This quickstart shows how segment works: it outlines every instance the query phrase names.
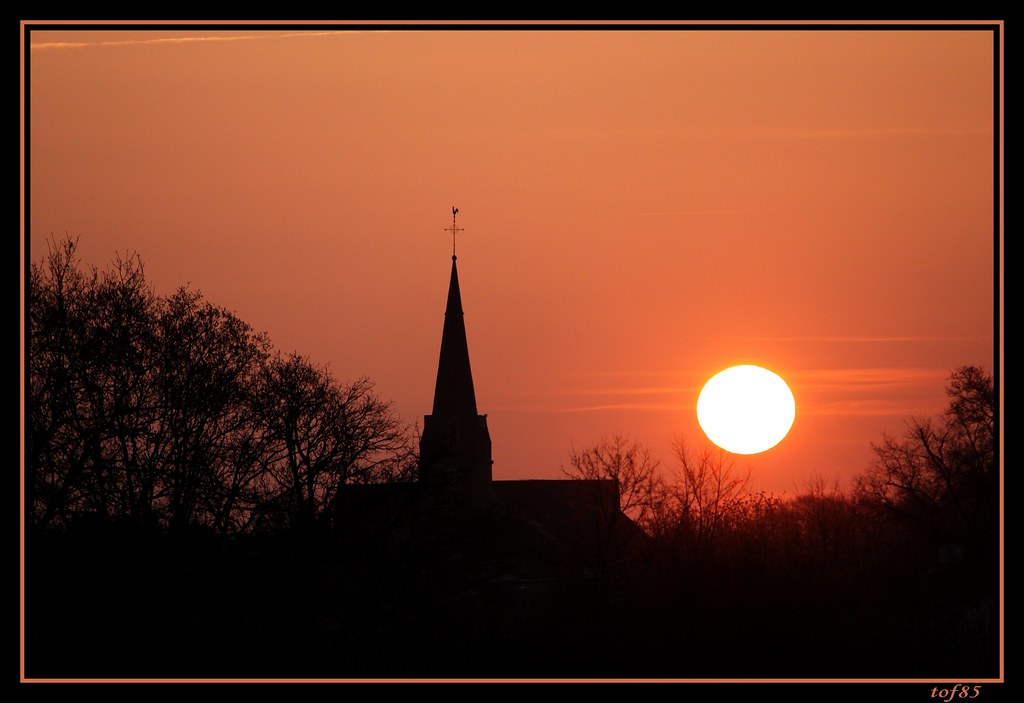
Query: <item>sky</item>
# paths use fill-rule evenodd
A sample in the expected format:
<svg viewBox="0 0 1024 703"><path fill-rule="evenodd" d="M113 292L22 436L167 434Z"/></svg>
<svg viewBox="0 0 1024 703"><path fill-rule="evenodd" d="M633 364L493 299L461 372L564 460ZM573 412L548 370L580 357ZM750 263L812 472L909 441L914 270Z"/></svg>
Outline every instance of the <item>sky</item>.
<svg viewBox="0 0 1024 703"><path fill-rule="evenodd" d="M796 398L796 420L788 436L772 450L736 459L752 471L751 489L793 495L818 480L845 486L872 461L871 443L945 407L944 380L957 365L994 366L996 305L994 39L987 29L705 29L685 27L522 30L508 27L369 31L353 25L299 29L261 26L167 31L156 23L142 30L34 29L29 36L26 257L40 262L52 240L78 236L82 261L103 268L119 253L137 252L157 294L186 285L268 335L277 350L304 353L344 383L365 375L410 425L430 412L451 263L451 207L459 207L459 276L479 412L488 414L496 479L560 478L570 453L618 431L647 445L671 475L675 438L696 448L704 439L694 414L703 382L725 367L748 362L769 368L787 380Z"/></svg>

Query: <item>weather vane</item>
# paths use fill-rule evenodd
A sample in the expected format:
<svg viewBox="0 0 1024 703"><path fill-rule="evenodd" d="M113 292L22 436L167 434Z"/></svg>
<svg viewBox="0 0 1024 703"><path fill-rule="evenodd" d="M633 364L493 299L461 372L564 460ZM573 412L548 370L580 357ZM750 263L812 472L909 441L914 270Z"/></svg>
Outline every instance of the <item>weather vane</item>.
<svg viewBox="0 0 1024 703"><path fill-rule="evenodd" d="M456 236L457 231L463 231L464 228L460 228L456 226L456 216L458 212L458 208L452 207L453 222L451 228L445 228L444 231L451 231L453 239L453 260L457 259L455 253Z"/></svg>

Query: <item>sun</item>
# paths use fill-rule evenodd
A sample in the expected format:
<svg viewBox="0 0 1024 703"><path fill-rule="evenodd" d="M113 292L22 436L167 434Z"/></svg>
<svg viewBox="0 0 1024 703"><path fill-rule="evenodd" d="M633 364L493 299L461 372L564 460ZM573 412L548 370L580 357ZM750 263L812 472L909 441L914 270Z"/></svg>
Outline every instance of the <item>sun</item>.
<svg viewBox="0 0 1024 703"><path fill-rule="evenodd" d="M787 435L795 419L795 400L790 388L780 376L762 367L751 365L739 365L720 372L707 381L698 397L697 414L699 424L709 439L719 447L736 454L756 454L774 447Z"/></svg>

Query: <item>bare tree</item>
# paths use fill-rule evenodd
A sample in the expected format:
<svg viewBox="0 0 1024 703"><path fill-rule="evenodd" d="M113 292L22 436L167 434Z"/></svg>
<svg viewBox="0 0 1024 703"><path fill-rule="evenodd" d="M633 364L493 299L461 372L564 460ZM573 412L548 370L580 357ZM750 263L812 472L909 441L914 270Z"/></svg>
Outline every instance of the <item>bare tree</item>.
<svg viewBox="0 0 1024 703"><path fill-rule="evenodd" d="M668 489L667 509L675 526L689 537L695 550L700 554L712 543L720 531L729 525L729 521L745 512L744 500L746 496L751 472L750 468L736 469L733 457L724 450L705 442L695 453L681 436L674 441L673 448L677 463L677 469Z"/></svg>
<svg viewBox="0 0 1024 703"><path fill-rule="evenodd" d="M401 424L388 403L375 396L370 380L363 378L347 385L339 385L326 368L315 365L302 355L293 354L271 358L263 369L254 390L253 403L273 447L269 466L277 503L286 511L293 526L310 526L331 516L339 488L349 482L372 482L395 466L394 462L408 453L408 442Z"/></svg>
<svg viewBox="0 0 1024 703"><path fill-rule="evenodd" d="M563 468L563 474L571 479L615 481L619 497L617 509L639 524L643 524L650 515L653 500L660 478L658 472L659 462L643 444L625 434L618 433L599 439L593 446L583 450L571 449L569 455L569 469Z"/></svg>
<svg viewBox="0 0 1024 703"><path fill-rule="evenodd" d="M167 524L172 527L215 523L223 504L212 514L206 511L231 494L230 482L237 483L252 467L252 460L244 455L246 446L242 436L252 432L252 418L248 406L248 387L267 352L267 341L231 312L203 300L199 293L182 288L163 302L159 317L160 344L156 364L160 374L155 382L156 428L153 439L153 450L158 453L160 470L154 498Z"/></svg>
<svg viewBox="0 0 1024 703"><path fill-rule="evenodd" d="M840 573L840 566L858 550L859 525L864 516L860 514L857 504L835 479L829 484L823 476L815 475L805 483L805 490L791 501L790 507L800 532L804 555L819 558L833 565L833 572Z"/></svg>
<svg viewBox="0 0 1024 703"><path fill-rule="evenodd" d="M995 500L995 396L992 377L979 367L965 366L952 371L946 389L950 404L939 418L911 419L902 438L885 436L880 444L871 445L876 458L857 482L857 488L862 496L878 505L892 517L917 527L941 542L968 540L978 549L991 542Z"/></svg>
<svg viewBox="0 0 1024 703"><path fill-rule="evenodd" d="M30 513L36 525L48 527L66 520L73 505L79 501L79 486L86 462L82 440L73 423L79 412L79 397L76 380L81 374L84 361L81 357L82 339L89 316L85 301L89 290L97 284L98 272L94 270L87 274L80 270L76 252L77 240L69 240L51 247L45 266L34 263L30 269L28 292L29 309L28 314L29 354L27 394L26 460L29 471L26 483Z"/></svg>
<svg viewBox="0 0 1024 703"><path fill-rule="evenodd" d="M149 392L153 375L152 362L156 339L156 297L146 284L142 264L137 256L117 257L113 267L101 273L95 267L82 271L77 255L77 240L68 239L52 246L45 266L32 265L29 282L29 369L27 447L29 499L35 524L45 527L67 523L72 515L84 512L142 520L145 509L148 434L152 410Z"/></svg>
<svg viewBox="0 0 1024 703"><path fill-rule="evenodd" d="M343 385L300 355L270 357L268 340L228 310L205 301L200 293L181 288L168 298L155 295L146 282L141 261L136 255L119 258L105 271L80 266L76 240L53 245L46 263L32 265L29 278L29 346L27 457L27 497L33 525L43 528L66 526L79 515L157 527L180 528L201 525L226 533L247 529L259 518L282 508L293 524L311 522L331 514L339 487L349 482L375 483L413 478L417 462L414 444L387 402L376 396L367 378Z"/></svg>
<svg viewBox="0 0 1024 703"><path fill-rule="evenodd" d="M569 454L569 468L563 467L563 473L567 478L585 483L575 494L577 500L586 501L580 513L590 516L590 535L581 546L583 550L580 554L593 573L597 584L605 584L609 576L619 571L636 552L638 533L636 525L644 526L652 515L659 484L658 461L646 446L625 434L616 433L601 438L591 447L581 450L572 447Z"/></svg>

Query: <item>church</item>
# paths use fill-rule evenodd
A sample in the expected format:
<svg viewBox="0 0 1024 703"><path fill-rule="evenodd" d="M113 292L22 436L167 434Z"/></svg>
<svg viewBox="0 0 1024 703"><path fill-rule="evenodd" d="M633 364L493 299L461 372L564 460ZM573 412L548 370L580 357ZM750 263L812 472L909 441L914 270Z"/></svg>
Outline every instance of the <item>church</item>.
<svg viewBox="0 0 1024 703"><path fill-rule="evenodd" d="M487 415L478 411L458 274L458 260L453 250L432 409L423 418L417 482L346 487L340 506L344 523L364 537L369 529L378 540L407 539L414 535L421 542L430 536L431 549L464 553L462 542L472 536L474 560L470 568L494 582L526 584L544 583L559 579L603 575L610 561L643 533L620 509L619 488L615 480L495 480ZM452 234L462 229L456 227L453 207Z"/></svg>
<svg viewBox="0 0 1024 703"><path fill-rule="evenodd" d="M619 486L615 480L494 480L488 416L479 412L471 366L454 243L432 408L424 417L419 448L419 472L414 482L345 486L339 489L337 523L343 570L333 602L346 604L332 634L353 670L386 675L461 676L553 675L577 658L571 670L597 675L604 669L598 658L616 650L606 648L608 634L630 626L631 603L620 600L639 576L646 535L620 508Z"/></svg>

